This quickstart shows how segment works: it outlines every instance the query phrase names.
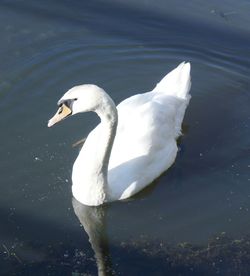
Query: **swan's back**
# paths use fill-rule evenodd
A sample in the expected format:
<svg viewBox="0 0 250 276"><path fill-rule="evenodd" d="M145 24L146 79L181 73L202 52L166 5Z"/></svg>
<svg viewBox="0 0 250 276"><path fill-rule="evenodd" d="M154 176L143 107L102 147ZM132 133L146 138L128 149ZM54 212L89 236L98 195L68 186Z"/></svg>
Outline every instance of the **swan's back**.
<svg viewBox="0 0 250 276"><path fill-rule="evenodd" d="M108 177L109 188L111 196L115 199L124 199L136 193L149 184L172 165L176 157L177 151L176 139L181 133L181 126L185 111L190 99L189 91L191 86L190 77L190 63L181 63L177 68L172 71L161 80L151 92L136 95L126 99L117 106L118 114L118 125L117 132L110 158Z"/></svg>

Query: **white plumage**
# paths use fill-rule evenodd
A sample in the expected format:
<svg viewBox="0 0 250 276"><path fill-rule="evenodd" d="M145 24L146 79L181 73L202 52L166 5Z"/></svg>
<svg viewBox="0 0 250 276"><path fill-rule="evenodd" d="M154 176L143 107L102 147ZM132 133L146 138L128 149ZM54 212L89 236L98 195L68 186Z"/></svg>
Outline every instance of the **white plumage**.
<svg viewBox="0 0 250 276"><path fill-rule="evenodd" d="M149 184L171 166L176 158L177 150L176 139L181 133L181 126L186 108L189 102L190 78L190 63L182 63L161 80L151 92L135 95L126 99L116 107L110 97L100 88L94 85L85 85L73 87L60 99L59 104L68 107L73 114L81 112L94 111L99 115L101 122L88 136L73 166L72 179L73 183L72 188L74 197L83 204L96 206L111 201L125 199L137 193ZM49 121L49 127L59 120L54 117Z"/></svg>

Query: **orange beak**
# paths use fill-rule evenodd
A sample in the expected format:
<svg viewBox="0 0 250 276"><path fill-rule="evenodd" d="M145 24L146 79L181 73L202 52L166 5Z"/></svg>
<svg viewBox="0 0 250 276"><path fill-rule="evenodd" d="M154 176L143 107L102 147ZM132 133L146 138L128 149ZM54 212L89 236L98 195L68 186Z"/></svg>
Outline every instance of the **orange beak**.
<svg viewBox="0 0 250 276"><path fill-rule="evenodd" d="M48 121L48 127L50 127L59 122L68 116L72 114L72 110L64 104L62 104L55 115Z"/></svg>

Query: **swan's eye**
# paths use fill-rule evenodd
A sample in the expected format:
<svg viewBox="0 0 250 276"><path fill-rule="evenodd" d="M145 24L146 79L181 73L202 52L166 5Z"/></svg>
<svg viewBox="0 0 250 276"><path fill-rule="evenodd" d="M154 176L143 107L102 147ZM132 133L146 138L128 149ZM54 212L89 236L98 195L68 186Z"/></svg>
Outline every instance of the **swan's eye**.
<svg viewBox="0 0 250 276"><path fill-rule="evenodd" d="M63 104L69 108L73 107L72 106L73 101L79 100L77 99L79 98L75 98L73 99L63 100L59 102L58 101L58 106L61 107L62 107Z"/></svg>
<svg viewBox="0 0 250 276"><path fill-rule="evenodd" d="M66 105L69 109L70 108L72 103L72 100L65 100L62 104Z"/></svg>

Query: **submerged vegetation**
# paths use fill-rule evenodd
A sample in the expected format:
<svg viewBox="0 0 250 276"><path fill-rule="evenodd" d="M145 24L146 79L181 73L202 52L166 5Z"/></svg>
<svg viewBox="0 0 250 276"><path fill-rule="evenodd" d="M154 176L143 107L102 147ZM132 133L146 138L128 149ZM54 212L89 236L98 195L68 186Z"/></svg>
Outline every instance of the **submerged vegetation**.
<svg viewBox="0 0 250 276"><path fill-rule="evenodd" d="M151 247L151 244L138 244L132 243L132 247L137 248L143 247L142 253L148 257L153 259L157 259L158 265L160 264L162 274L158 268L158 275L163 275L163 271L173 273L170 275L250 275L250 235L240 239L233 239L227 236L225 232L224 232L219 235L212 237L205 246L199 246L184 242L174 246L167 245L160 243L156 246Z"/></svg>
<svg viewBox="0 0 250 276"><path fill-rule="evenodd" d="M107 264L107 275L139 275L141 271L145 275L180 275L250 275L250 236L246 236L240 239L233 239L227 236L225 232L210 239L207 244L203 246L199 246L184 242L176 245L165 244L159 241L149 242L147 237L143 237L138 241L123 242L118 246L109 246L114 255L112 258L117 260L111 264L110 259L104 260ZM97 269L93 253L88 250L74 248L74 245L66 245L62 243L44 248L38 244L29 245L29 249L33 246L32 252L28 252L24 244L16 244L15 248L9 249L2 247L0 254L1 259L0 261L2 273L6 275L34 275L62 275L93 275L97 275Z"/></svg>

